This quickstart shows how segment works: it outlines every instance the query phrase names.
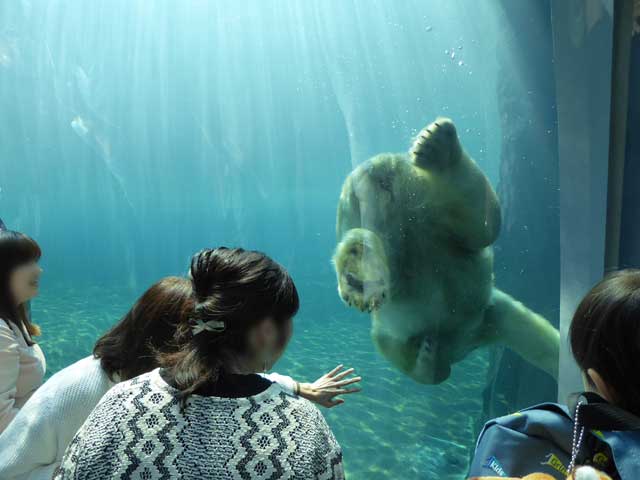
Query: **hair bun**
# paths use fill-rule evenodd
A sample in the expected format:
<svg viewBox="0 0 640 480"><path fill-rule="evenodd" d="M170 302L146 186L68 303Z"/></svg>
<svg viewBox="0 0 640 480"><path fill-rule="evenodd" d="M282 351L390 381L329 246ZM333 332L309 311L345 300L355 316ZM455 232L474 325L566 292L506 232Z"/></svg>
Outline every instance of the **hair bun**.
<svg viewBox="0 0 640 480"><path fill-rule="evenodd" d="M190 273L196 298L200 299L204 299L211 293L218 281L219 269L219 262L218 253L220 248L216 249L204 249L194 255L191 260ZM197 312L198 305L195 307Z"/></svg>
<svg viewBox="0 0 640 480"><path fill-rule="evenodd" d="M203 302L199 302L195 304L193 309L194 313L193 317L196 318L201 318L206 315L206 304Z"/></svg>

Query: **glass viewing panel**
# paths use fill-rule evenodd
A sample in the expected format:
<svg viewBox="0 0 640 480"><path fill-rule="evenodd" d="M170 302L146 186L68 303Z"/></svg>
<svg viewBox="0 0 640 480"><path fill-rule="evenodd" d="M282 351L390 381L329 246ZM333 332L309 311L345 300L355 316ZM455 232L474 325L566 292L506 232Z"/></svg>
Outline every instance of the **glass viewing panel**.
<svg viewBox="0 0 640 480"><path fill-rule="evenodd" d="M291 271L302 301L291 343L275 371L308 382L342 362L363 376L362 393L348 397L344 406L323 412L343 449L349 479L464 478L478 431L486 419L556 396L559 295L559 222L557 125L550 2L445 0L263 1L25 1L0 3L0 216L10 228L31 234L42 246L44 273L41 295L32 303L32 316L44 332L39 341L48 359L48 376L89 354L97 337L117 321L151 283L166 275L186 275L190 255L203 248L221 245L263 250ZM611 15L603 8L599 22Z"/></svg>

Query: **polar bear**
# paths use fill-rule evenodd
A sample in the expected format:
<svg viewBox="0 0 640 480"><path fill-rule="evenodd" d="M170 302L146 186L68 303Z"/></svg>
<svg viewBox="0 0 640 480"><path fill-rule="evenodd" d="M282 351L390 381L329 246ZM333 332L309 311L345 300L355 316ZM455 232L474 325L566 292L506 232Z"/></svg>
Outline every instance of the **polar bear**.
<svg viewBox="0 0 640 480"><path fill-rule="evenodd" d="M333 258L340 296L346 304L372 315L372 339L379 352L396 367L417 382L431 384L443 382L449 377L452 365L480 346L499 342L512 349L528 361L557 378L559 343L559 332L545 319L494 286L492 244L499 234L501 217L498 199L487 178L462 147L453 122L445 118L438 118L419 133L408 154L380 154L360 165L349 175L343 186L337 211L337 245Z"/></svg>

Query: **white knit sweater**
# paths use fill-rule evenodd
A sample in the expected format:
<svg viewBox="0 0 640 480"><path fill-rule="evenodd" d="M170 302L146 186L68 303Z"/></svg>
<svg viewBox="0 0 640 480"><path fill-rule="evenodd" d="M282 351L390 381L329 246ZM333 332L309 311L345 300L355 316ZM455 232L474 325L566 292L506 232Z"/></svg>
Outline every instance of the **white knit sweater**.
<svg viewBox="0 0 640 480"><path fill-rule="evenodd" d="M114 384L100 366L100 361L89 356L67 367L54 375L34 393L0 437L0 480L50 480L54 471L58 466L67 447L74 435L103 396ZM293 391L293 379L273 373L265 376L271 381L278 382L289 391Z"/></svg>
<svg viewBox="0 0 640 480"><path fill-rule="evenodd" d="M157 369L129 381L120 383L107 393L72 440L54 477L55 480L81 479L86 480L124 479L135 480L177 479L186 480L214 479L218 480L315 479L344 479L341 450L320 412L313 404L296 396L290 396L276 383L257 395L244 398L228 398L192 395L183 410L175 390L165 382Z"/></svg>

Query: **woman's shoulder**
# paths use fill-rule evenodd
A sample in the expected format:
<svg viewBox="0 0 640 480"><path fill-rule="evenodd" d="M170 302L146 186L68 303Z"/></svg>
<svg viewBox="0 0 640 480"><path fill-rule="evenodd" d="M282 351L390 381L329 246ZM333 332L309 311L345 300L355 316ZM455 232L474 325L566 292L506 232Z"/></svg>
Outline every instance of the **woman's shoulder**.
<svg viewBox="0 0 640 480"><path fill-rule="evenodd" d="M334 435L332 430L316 405L309 401L300 397L290 397L284 392L280 395L290 407L284 409L288 424L285 430L289 432L294 442L302 442L299 446L304 450L311 452L322 452L327 455L331 452L339 457L341 456L341 448Z"/></svg>
<svg viewBox="0 0 640 480"><path fill-rule="evenodd" d="M113 384L101 367L99 361L90 356L77 361L57 372L42 385L33 395L29 402L43 402L48 403L54 401L58 404L67 401L75 401L83 398L91 402L95 396L96 403Z"/></svg>
<svg viewBox="0 0 640 480"><path fill-rule="evenodd" d="M91 355L80 359L64 368L53 375L50 379L60 383L83 384L90 380L94 380L102 383L109 382L109 378L100 365L100 360Z"/></svg>
<svg viewBox="0 0 640 480"><path fill-rule="evenodd" d="M9 321L1 317L0 318L0 336L5 336L16 337L16 334L11 325Z"/></svg>
<svg viewBox="0 0 640 480"><path fill-rule="evenodd" d="M278 396L286 405L286 409L295 420L306 427L304 428L325 430L329 429L327 422L321 412L316 405L308 400L296 395L292 395L280 386L278 386L279 391Z"/></svg>
<svg viewBox="0 0 640 480"><path fill-rule="evenodd" d="M21 342L18 338L18 334L12 326L10 322L4 319L0 318L0 350L10 350L17 349L21 346Z"/></svg>
<svg viewBox="0 0 640 480"><path fill-rule="evenodd" d="M158 369L156 369L133 378L118 383L109 390L105 397L109 397L113 398L118 396L127 395L142 391L146 394L155 392L158 393L163 390L157 379L159 376Z"/></svg>
<svg viewBox="0 0 640 480"><path fill-rule="evenodd" d="M17 341L17 342L22 348L27 346L25 339L29 337L29 335L24 328L13 322L12 322L5 318L0 318L0 341L9 341L13 343Z"/></svg>

